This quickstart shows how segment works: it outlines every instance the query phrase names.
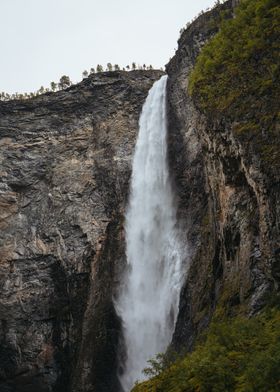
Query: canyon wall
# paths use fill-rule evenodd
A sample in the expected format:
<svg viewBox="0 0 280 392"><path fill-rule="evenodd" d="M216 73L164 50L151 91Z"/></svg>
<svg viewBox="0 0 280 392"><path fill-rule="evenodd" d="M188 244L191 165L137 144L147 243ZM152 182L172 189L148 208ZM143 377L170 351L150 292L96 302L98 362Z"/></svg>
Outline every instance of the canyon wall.
<svg viewBox="0 0 280 392"><path fill-rule="evenodd" d="M92 76L66 90L47 94L25 101L0 102L0 351L0 390L4 392L116 392L119 388L117 374L121 324L114 309L113 300L125 260L123 219L128 196L132 157L137 134L140 112L150 87L164 73L160 71L103 72ZM270 300L280 284L279 201L279 166L260 159L257 139L242 138L235 133L236 121L231 118L203 113L188 92L189 76L202 47L218 31L222 11L229 18L233 17L237 1L230 0L197 18L181 35L176 53L165 69L169 77L167 86L169 134L168 141L170 168L178 205L178 222L189 249L189 258L185 260L188 275L181 294L178 319L172 345L178 351L191 349L198 333L207 327L214 313L254 315ZM263 129L263 140L269 138Z"/></svg>
<svg viewBox="0 0 280 392"><path fill-rule="evenodd" d="M163 74L159 71L134 71L97 74L66 90L47 94L25 101L0 102L0 158L1 164L0 207L0 390L4 392L83 391L117 391L117 350L120 323L116 316L112 301L114 286L119 282L116 268L121 269L124 252L123 214L128 194L132 155L138 130L138 122L143 103L152 84Z"/></svg>
<svg viewBox="0 0 280 392"><path fill-rule="evenodd" d="M280 260L279 225L279 168L273 163L260 158L257 139L243 139L234 132L238 120L211 113L203 113L188 92L189 77L201 49L207 41L216 34L219 28L221 15L225 15L229 18L233 17L237 1L229 1L198 17L183 33L178 42L178 48L175 55L167 66L169 78L168 90L169 104L170 163L173 171L174 181L179 197L179 218L184 222L186 235L191 251L188 277L181 296L180 310L173 343L177 350L190 349L193 345L196 335L208 325L214 311L235 315L239 314L252 315L259 311L279 287L279 264ZM269 143L269 134L263 129L263 143ZM247 113L254 114L254 105L246 107Z"/></svg>

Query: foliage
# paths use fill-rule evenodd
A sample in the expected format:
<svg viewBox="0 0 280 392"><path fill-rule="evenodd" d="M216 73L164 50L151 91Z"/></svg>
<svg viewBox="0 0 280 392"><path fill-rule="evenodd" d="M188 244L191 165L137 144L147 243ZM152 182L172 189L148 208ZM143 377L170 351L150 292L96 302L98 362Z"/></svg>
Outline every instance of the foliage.
<svg viewBox="0 0 280 392"><path fill-rule="evenodd" d="M277 118L279 111L279 95L280 33L280 6L278 0L241 0L233 19L222 21L220 31L204 47L198 57L194 68L190 76L189 91L200 109L210 116L225 116L235 122L235 136L249 140L254 137L261 160L266 164L271 163L280 164L279 154L280 150L279 139L279 131L277 131Z"/></svg>
<svg viewBox="0 0 280 392"><path fill-rule="evenodd" d="M0 101L19 100L23 100L33 98L36 96L49 92L54 92L58 90L56 89L62 90L67 88L71 86L72 84L71 80L70 80L69 76L63 75L58 83L52 82L50 84L50 88L46 88L41 86L39 90L35 92L20 94L19 93L9 94L5 92L0 92ZM97 73L104 72L104 69L102 65L98 64L96 68L91 67L89 72L86 70L83 71L82 76L83 78L87 78L89 75ZM135 62L133 62L131 67L128 65L122 69L123 71L136 70L137 68L140 70L144 69L148 69L152 70L153 68L151 64L148 68L145 64L142 66L138 65L137 67ZM114 67L110 62L107 65L106 71L112 72L113 71L120 71L121 69L119 65L115 63Z"/></svg>
<svg viewBox="0 0 280 392"><path fill-rule="evenodd" d="M97 72L103 72L103 66L102 65L98 64L96 68Z"/></svg>
<svg viewBox="0 0 280 392"><path fill-rule="evenodd" d="M57 87L57 84L55 82L51 82L51 85L50 83L52 91L55 91Z"/></svg>
<svg viewBox="0 0 280 392"><path fill-rule="evenodd" d="M63 75L60 79L59 83L58 84L59 88L62 89L69 87L72 83L69 77L70 76Z"/></svg>
<svg viewBox="0 0 280 392"><path fill-rule="evenodd" d="M178 359L169 367L164 369L163 362L159 363L160 356L155 362L150 362L152 368L148 375L155 376L150 380L134 386L133 392L225 392L256 392L275 392L280 390L280 310L276 308L270 308L254 318L248 319L240 317L232 319L219 320L214 318L206 335L201 338L194 351L188 354L182 359Z"/></svg>
<svg viewBox="0 0 280 392"><path fill-rule="evenodd" d="M107 69L110 73L113 69L113 67L111 63L107 63Z"/></svg>

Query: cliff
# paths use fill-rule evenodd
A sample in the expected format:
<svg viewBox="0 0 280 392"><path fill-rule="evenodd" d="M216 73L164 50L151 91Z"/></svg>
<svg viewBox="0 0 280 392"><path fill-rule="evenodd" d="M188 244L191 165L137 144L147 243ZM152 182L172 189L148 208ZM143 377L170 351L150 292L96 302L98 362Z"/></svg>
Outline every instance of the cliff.
<svg viewBox="0 0 280 392"><path fill-rule="evenodd" d="M138 129L138 120L143 103L153 82L161 76L161 71L134 71L97 74L64 91L43 95L32 100L0 102L0 148L1 170L0 199L0 341L0 392L87 391L94 389L100 392L116 391L116 353L119 336L119 321L116 316L112 301L113 293L124 256L123 214L126 203L131 166L131 158Z"/></svg>
<svg viewBox="0 0 280 392"><path fill-rule="evenodd" d="M279 269L280 262L279 219L280 166L279 121L279 21L280 9L276 0L243 0L239 2L229 1L200 16L181 35L176 53L167 66L168 75L169 159L179 203L178 217L189 248L188 275L181 294L178 320L171 345L165 354L154 359L146 371L151 379L135 386L132 391L182 392L191 391L279 391L280 344Z"/></svg>
<svg viewBox="0 0 280 392"><path fill-rule="evenodd" d="M239 111L234 107L229 110L216 110L223 98L218 91L216 96L205 106L201 105L202 99L199 95L203 85L199 86L196 95L191 96L189 86L190 76L203 46L219 32L222 19L231 19L236 10L237 1L228 1L201 16L184 31L179 40L176 54L167 66L169 85L170 162L173 169L174 180L179 194L180 216L185 223L187 240L190 244L191 254L188 277L182 293L178 320L173 342L176 349L191 348L197 334L207 326L216 308L229 315L252 315L259 311L273 294L279 290L279 182L280 172L276 160L279 155L279 123L275 114L270 129L265 122L256 133L255 123L250 127L252 120L256 119L257 123L271 115L270 110L272 106L279 109L278 92L280 83L271 81L272 86L268 96L263 96L262 90L254 91L254 95L243 86L239 86L242 95L237 102ZM255 63L248 62L247 68L239 68L248 80L253 76L257 81L257 68L262 58L267 61L266 52L253 52ZM273 31L273 36L266 40L270 57L277 37ZM229 76L228 92L234 90L233 72ZM213 92L218 78L206 86ZM221 80L226 79L226 68L221 74ZM247 132L236 132L243 127ZM213 50L213 43L206 55ZM273 25L273 19L270 15L270 25ZM262 151L271 151L265 156ZM246 16L249 27L250 16ZM251 33L250 40L255 36ZM259 112L263 114L260 120ZM273 103L271 97L275 97Z"/></svg>
<svg viewBox="0 0 280 392"><path fill-rule="evenodd" d="M114 310L113 300L125 260L123 218L128 196L132 155L138 129L138 120L143 103L152 84L163 74L159 71L105 72L91 76L79 84L57 93L49 93L27 101L0 102L0 148L1 170L0 197L0 390L4 392L115 392L119 389L117 373L121 334L120 322ZM271 300L277 298L280 280L279 206L279 124L270 109L280 108L275 99L269 101L256 90L250 93L242 86L240 97L234 89L237 107L232 106L232 95L226 103L212 85L199 74L200 88L191 87L192 75L203 49L221 29L223 19L230 20L235 16L237 1L230 0L197 18L181 35L176 53L167 66L168 88L169 163L178 205L178 221L189 252L187 263L188 274L181 294L178 320L171 347L180 352L192 350L197 337L215 317L254 316ZM276 81L268 86L277 93L280 84ZM243 75L255 74L251 63ZM258 52L254 59L258 63L262 57ZM211 94L207 101L201 91ZM252 328L260 328L253 321Z"/></svg>

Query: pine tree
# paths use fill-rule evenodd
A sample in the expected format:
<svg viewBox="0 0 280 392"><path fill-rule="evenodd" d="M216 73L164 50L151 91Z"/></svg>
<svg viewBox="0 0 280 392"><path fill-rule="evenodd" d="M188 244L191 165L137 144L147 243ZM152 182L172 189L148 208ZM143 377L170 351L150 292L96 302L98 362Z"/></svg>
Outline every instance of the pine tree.
<svg viewBox="0 0 280 392"><path fill-rule="evenodd" d="M63 75L60 79L58 86L59 86L59 89L63 89L68 87L72 84L70 80L69 76Z"/></svg>
<svg viewBox="0 0 280 392"><path fill-rule="evenodd" d="M88 76L88 71L86 70L84 70L82 74L83 78L87 78Z"/></svg>
<svg viewBox="0 0 280 392"><path fill-rule="evenodd" d="M103 68L102 65L98 64L96 70L97 68L97 72L103 72Z"/></svg>
<svg viewBox="0 0 280 392"><path fill-rule="evenodd" d="M136 63L134 62L132 62L132 69L135 70L136 70Z"/></svg>
<svg viewBox="0 0 280 392"><path fill-rule="evenodd" d="M51 82L50 84L52 92L53 90L54 92L57 88L57 84L55 82Z"/></svg>
<svg viewBox="0 0 280 392"><path fill-rule="evenodd" d="M113 69L112 64L111 63L107 63L107 70L111 72Z"/></svg>

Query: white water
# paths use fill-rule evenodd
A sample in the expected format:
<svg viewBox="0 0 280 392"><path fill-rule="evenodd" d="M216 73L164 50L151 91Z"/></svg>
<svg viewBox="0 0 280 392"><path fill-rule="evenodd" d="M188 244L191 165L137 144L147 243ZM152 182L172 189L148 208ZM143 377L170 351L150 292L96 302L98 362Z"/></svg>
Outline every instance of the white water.
<svg viewBox="0 0 280 392"><path fill-rule="evenodd" d="M142 110L139 124L140 128L133 162L132 181L129 205L126 215L126 247L128 270L125 280L125 286L116 303L116 308L123 321L124 335L127 357L123 374L119 376L124 392L130 391L136 380L144 380L142 369L147 366L147 360L153 357L158 353L165 351L171 340L177 316L179 297L182 281L182 251L176 228L176 213L168 170L166 137L167 131L165 101L167 76L163 76L160 80L155 83L150 91Z"/></svg>

